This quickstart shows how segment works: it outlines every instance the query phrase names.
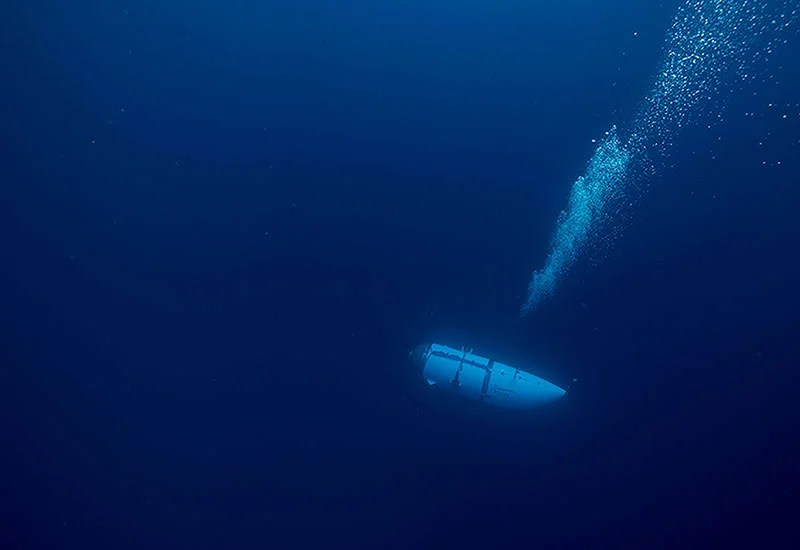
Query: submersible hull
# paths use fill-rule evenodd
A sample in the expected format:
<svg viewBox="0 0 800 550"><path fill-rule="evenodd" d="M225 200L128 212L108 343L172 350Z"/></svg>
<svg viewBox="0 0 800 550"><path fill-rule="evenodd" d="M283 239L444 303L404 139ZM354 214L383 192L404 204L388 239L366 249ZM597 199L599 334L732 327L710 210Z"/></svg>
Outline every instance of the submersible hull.
<svg viewBox="0 0 800 550"><path fill-rule="evenodd" d="M427 344L416 347L410 354L411 359L429 385L443 388L469 399L483 402L493 406L508 408L531 408L548 404L566 395L566 390L542 378L520 369L485 357L475 355L469 350L460 350L437 344Z"/></svg>

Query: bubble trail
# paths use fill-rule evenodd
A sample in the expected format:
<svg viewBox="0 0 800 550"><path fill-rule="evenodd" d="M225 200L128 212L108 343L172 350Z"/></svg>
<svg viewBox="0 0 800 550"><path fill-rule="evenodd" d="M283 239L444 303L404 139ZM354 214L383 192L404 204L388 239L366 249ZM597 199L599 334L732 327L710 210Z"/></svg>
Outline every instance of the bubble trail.
<svg viewBox="0 0 800 550"><path fill-rule="evenodd" d="M593 154L585 172L573 184L567 207L559 215L543 267L533 273L521 311L524 317L554 293L561 280L578 260L588 253L606 246L616 238L626 208L633 204L629 196L644 190L642 184L651 171L653 158L667 156L676 134L681 128L699 119L721 111L725 98L718 93L722 87L732 87L731 79L745 80L757 78L754 69L765 62L776 48L786 41L783 34L792 27L800 11L800 0L783 0L772 2L749 0L689 0L679 8L668 33L664 48L665 54L651 90L645 98L624 140L613 127Z"/></svg>

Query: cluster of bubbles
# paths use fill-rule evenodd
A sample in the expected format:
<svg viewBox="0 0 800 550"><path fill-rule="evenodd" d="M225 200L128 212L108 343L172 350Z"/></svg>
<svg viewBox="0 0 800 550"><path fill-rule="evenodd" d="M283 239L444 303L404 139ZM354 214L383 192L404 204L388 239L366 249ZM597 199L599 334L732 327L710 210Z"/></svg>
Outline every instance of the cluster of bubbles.
<svg viewBox="0 0 800 550"><path fill-rule="evenodd" d="M800 3L796 0L771 3L761 0L690 0L680 7L667 36L664 58L653 87L646 98L636 119L629 140L638 149L647 147L662 155L668 152L676 131L698 118L721 111L729 94L720 93L728 87L732 93L734 82L755 77L754 68L771 53L780 42L786 40L781 31L786 31L797 18Z"/></svg>
<svg viewBox="0 0 800 550"><path fill-rule="evenodd" d="M567 208L560 213L551 245L551 249L544 268L534 273L528 288L528 298L522 308L523 314L528 313L541 301L554 291L560 275L566 272L579 257L593 234L598 233L600 222L609 219L610 211L616 210L617 204L623 197L624 182L629 175L631 160L631 153L623 147L614 127L594 152L584 175L580 176L572 187Z"/></svg>
<svg viewBox="0 0 800 550"><path fill-rule="evenodd" d="M544 266L533 274L521 312L526 315L552 294L563 276L587 252L606 245L614 239L626 206L633 204L632 191L641 191L640 185L653 170L653 158L667 156L677 131L701 117L720 112L725 100L724 88L737 80L754 78L754 69L786 39L783 32L789 29L800 15L800 0L687 0L680 8L668 33L663 61L654 83L625 137L620 137L614 127L600 143L589 163L585 173L573 185L567 207L559 216Z"/></svg>

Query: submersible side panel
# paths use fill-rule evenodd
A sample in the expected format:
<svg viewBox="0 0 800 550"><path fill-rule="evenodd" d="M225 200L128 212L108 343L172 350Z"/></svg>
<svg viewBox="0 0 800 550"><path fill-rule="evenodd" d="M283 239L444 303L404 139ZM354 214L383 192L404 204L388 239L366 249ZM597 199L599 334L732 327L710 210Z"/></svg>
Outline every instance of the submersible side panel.
<svg viewBox="0 0 800 550"><path fill-rule="evenodd" d="M547 404L565 395L566 391L554 384L540 377L504 364L496 363L492 370L487 390L487 396L491 404L504 407L532 407Z"/></svg>

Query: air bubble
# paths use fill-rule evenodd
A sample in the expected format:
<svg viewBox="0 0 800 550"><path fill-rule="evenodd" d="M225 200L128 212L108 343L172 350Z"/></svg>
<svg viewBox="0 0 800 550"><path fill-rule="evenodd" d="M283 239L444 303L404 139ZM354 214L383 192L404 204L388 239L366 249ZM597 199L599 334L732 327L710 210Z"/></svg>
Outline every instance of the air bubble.
<svg viewBox="0 0 800 550"><path fill-rule="evenodd" d="M722 101L720 90L731 89L730 78L755 78L754 69L760 60L765 60L782 40L780 36L798 17L797 0L780 0L777 12L762 3L730 0L689 0L680 7L667 36L664 57L650 92L644 100L626 138L621 138L615 128L608 132L595 151L584 174L573 183L567 207L559 216L551 241L550 250L543 267L532 275L526 299L521 308L522 315L529 313L554 292L560 281L583 255L614 244L626 216L622 206L636 202L621 199L644 192L649 185L645 179L654 172L653 159L668 157L676 132L691 122L716 115L721 119Z"/></svg>

